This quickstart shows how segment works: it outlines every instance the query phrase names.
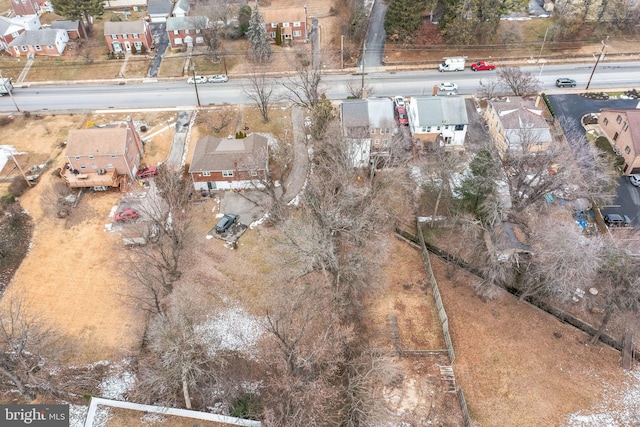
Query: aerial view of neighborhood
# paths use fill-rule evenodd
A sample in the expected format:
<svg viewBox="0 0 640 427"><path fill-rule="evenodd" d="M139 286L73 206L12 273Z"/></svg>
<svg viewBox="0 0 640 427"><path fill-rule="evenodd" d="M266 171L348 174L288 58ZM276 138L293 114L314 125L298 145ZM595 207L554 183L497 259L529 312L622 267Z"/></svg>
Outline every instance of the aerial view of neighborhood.
<svg viewBox="0 0 640 427"><path fill-rule="evenodd" d="M0 426L69 427L604 427L640 427L640 157L640 3L627 0L0 0Z"/></svg>

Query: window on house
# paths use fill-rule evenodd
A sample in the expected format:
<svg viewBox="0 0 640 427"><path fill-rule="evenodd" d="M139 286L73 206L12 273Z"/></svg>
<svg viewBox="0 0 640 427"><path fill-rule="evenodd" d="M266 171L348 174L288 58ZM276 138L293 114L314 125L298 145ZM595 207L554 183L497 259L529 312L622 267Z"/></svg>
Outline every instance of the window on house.
<svg viewBox="0 0 640 427"><path fill-rule="evenodd" d="M89 157L88 155L89 159L94 159L94 155L89 155Z"/></svg>
<svg viewBox="0 0 640 427"><path fill-rule="evenodd" d="M107 163L107 168L109 169L113 169L113 164L109 163L108 165Z"/></svg>
<svg viewBox="0 0 640 427"><path fill-rule="evenodd" d="M39 45L35 45L34 47L36 51L41 51L42 49L43 48Z"/></svg>
<svg viewBox="0 0 640 427"><path fill-rule="evenodd" d="M86 169L86 166L84 165L80 165L80 169Z"/></svg>
<svg viewBox="0 0 640 427"><path fill-rule="evenodd" d="M98 168L96 164L92 164L92 169L97 170Z"/></svg>
<svg viewBox="0 0 640 427"><path fill-rule="evenodd" d="M202 33L201 32L201 30L199 29L195 29L195 33L198 34Z"/></svg>
<svg viewBox="0 0 640 427"><path fill-rule="evenodd" d="M427 128L423 128L423 131L427 132L431 132L431 127L425 127Z"/></svg>
<svg viewBox="0 0 640 427"><path fill-rule="evenodd" d="M114 34L112 34L111 37L113 40L117 40L118 38L118 36Z"/></svg>
<svg viewBox="0 0 640 427"><path fill-rule="evenodd" d="M204 38L202 37L196 37L195 41L197 45L198 44L203 44L204 42Z"/></svg>
<svg viewBox="0 0 640 427"><path fill-rule="evenodd" d="M622 129L623 131L627 131L628 127L628 124L625 122Z"/></svg>
<svg viewBox="0 0 640 427"><path fill-rule="evenodd" d="M380 144L380 140L379 139L375 139L374 141L374 145L378 146Z"/></svg>
<svg viewBox="0 0 640 427"><path fill-rule="evenodd" d="M185 33L186 35L190 34L190 29L185 29Z"/></svg>
<svg viewBox="0 0 640 427"><path fill-rule="evenodd" d="M75 156L75 160L80 160L80 156Z"/></svg>
<svg viewBox="0 0 640 427"><path fill-rule="evenodd" d="M436 128L436 132L437 130L439 132L441 129L440 125L439 127L438 125Z"/></svg>
<svg viewBox="0 0 640 427"><path fill-rule="evenodd" d="M53 45L49 45L48 44L47 49L53 49Z"/></svg>
<svg viewBox="0 0 640 427"><path fill-rule="evenodd" d="M271 32L270 34L272 38L275 38L276 36L276 32Z"/></svg>
<svg viewBox="0 0 640 427"><path fill-rule="evenodd" d="M202 174L202 176L206 176L207 177L211 176L211 172L209 171L203 171Z"/></svg>
<svg viewBox="0 0 640 427"><path fill-rule="evenodd" d="M25 52L29 50L28 49L27 46L23 46L25 45L21 46L21 50Z"/></svg>
<svg viewBox="0 0 640 427"><path fill-rule="evenodd" d="M616 119L616 121L619 125L622 121L622 119L621 115L618 115Z"/></svg>
<svg viewBox="0 0 640 427"><path fill-rule="evenodd" d="M455 125L455 126L454 130L457 131L463 131L464 129L464 125Z"/></svg>
<svg viewBox="0 0 640 427"><path fill-rule="evenodd" d="M277 26L277 23L271 23L271 27L273 28L277 28L278 24Z"/></svg>
<svg viewBox="0 0 640 427"><path fill-rule="evenodd" d="M293 27L299 27L301 26L301 22L294 22L293 25Z"/></svg>
<svg viewBox="0 0 640 427"><path fill-rule="evenodd" d="M133 33L132 36L134 38L138 38L139 36L139 34L137 33Z"/></svg>
<svg viewBox="0 0 640 427"><path fill-rule="evenodd" d="M128 34L124 33L126 34L123 34L123 39L128 39Z"/></svg>
<svg viewBox="0 0 640 427"><path fill-rule="evenodd" d="M184 43L183 42L182 38L177 38L173 40L176 45L180 45Z"/></svg>
<svg viewBox="0 0 640 427"><path fill-rule="evenodd" d="M17 31L12 33L12 37L15 38L19 36L19 34Z"/></svg>
<svg viewBox="0 0 640 427"><path fill-rule="evenodd" d="M388 146L389 148L389 141L388 139L384 139L383 142L383 147L387 148Z"/></svg>
<svg viewBox="0 0 640 427"><path fill-rule="evenodd" d="M116 158L116 154L112 154L111 157L112 158Z"/></svg>
<svg viewBox="0 0 640 427"><path fill-rule="evenodd" d="M257 171L255 170L251 170L250 173L252 177L257 177L258 175Z"/></svg>
<svg viewBox="0 0 640 427"><path fill-rule="evenodd" d="M613 140L616 141L618 139L619 135L618 131L617 133L616 131L613 137Z"/></svg>
<svg viewBox="0 0 640 427"><path fill-rule="evenodd" d="M179 30L173 30L173 34L175 35L179 35L180 34Z"/></svg>
<svg viewBox="0 0 640 427"><path fill-rule="evenodd" d="M376 129L375 128L371 128L370 131L371 134L375 134L376 133Z"/></svg>
<svg viewBox="0 0 640 427"><path fill-rule="evenodd" d="M283 24L282 22L282 27L287 28L291 25L290 24L289 22L284 22Z"/></svg>
<svg viewBox="0 0 640 427"><path fill-rule="evenodd" d="M630 146L626 146L625 151L626 154L630 154L631 153L631 149Z"/></svg>
<svg viewBox="0 0 640 427"><path fill-rule="evenodd" d="M222 176L225 177L232 177L234 176L234 172L231 170L224 170L226 171L222 171Z"/></svg>
<svg viewBox="0 0 640 427"><path fill-rule="evenodd" d="M294 30L293 32L293 36L296 37L300 37L301 35L301 31L299 30Z"/></svg>
<svg viewBox="0 0 640 427"><path fill-rule="evenodd" d="M606 118L603 120L603 124L606 125L609 123L608 118Z"/></svg>

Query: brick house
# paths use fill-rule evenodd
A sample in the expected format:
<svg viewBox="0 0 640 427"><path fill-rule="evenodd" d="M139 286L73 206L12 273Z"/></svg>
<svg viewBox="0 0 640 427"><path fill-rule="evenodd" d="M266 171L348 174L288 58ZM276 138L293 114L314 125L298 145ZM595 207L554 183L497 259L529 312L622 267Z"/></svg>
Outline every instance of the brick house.
<svg viewBox="0 0 640 427"><path fill-rule="evenodd" d="M40 4L37 0L11 0L11 5L14 12L16 16L35 15L39 15L41 9Z"/></svg>
<svg viewBox="0 0 640 427"><path fill-rule="evenodd" d="M82 20L56 20L51 23L51 29L61 29L66 31L70 39L76 40L79 39L86 39L87 37L86 29Z"/></svg>
<svg viewBox="0 0 640 427"><path fill-rule="evenodd" d="M25 55L50 56L60 56L64 51L69 40L69 36L65 30L47 29L41 29L37 30L28 30L22 33L9 44L12 55L17 57Z"/></svg>
<svg viewBox="0 0 640 427"><path fill-rule="evenodd" d="M407 114L409 118L409 128L417 148L424 149L429 148L442 147L448 150L464 150L464 143L469 123L464 98L457 96L416 96L411 98L407 108Z"/></svg>
<svg viewBox="0 0 640 427"><path fill-rule="evenodd" d="M543 116L543 112L539 105L541 101L539 96L535 101L518 97L510 97L503 101L489 101L485 114L489 132L494 142L501 153L511 149L525 149L533 152L546 150L552 141L550 126Z"/></svg>
<svg viewBox="0 0 640 427"><path fill-rule="evenodd" d="M282 9L269 9L265 8L261 10L265 22L266 30L271 42L276 42L277 28L280 28L282 42L293 41L307 41L307 15L305 7L293 7Z"/></svg>
<svg viewBox="0 0 640 427"><path fill-rule="evenodd" d="M199 191L204 190L216 190L243 189L261 187L259 180L265 180L267 175L269 154L267 138L254 133L242 139L217 138L212 136L206 136L198 140L194 149L189 169L195 189Z"/></svg>
<svg viewBox="0 0 640 427"><path fill-rule="evenodd" d="M207 41L206 32L209 31L210 25L209 19L204 16L188 16L184 17L171 17L167 19L166 29L169 39L170 45L172 49L191 48L195 46L207 46Z"/></svg>
<svg viewBox="0 0 640 427"><path fill-rule="evenodd" d="M623 170L625 175L640 174L640 110L636 109L602 109L598 120L598 124L609 140L614 150L624 158L624 168Z"/></svg>
<svg viewBox="0 0 640 427"><path fill-rule="evenodd" d="M11 42L21 34L26 31L26 28L20 23L15 22L11 19L1 16L0 17L0 48L10 54L12 54L12 50L9 46Z"/></svg>
<svg viewBox="0 0 640 427"><path fill-rule="evenodd" d="M73 130L69 131L65 156L67 160L67 165L61 174L70 187L86 187L103 186L112 187L120 185L128 179L134 179L144 152L142 141L130 118L126 124Z"/></svg>
<svg viewBox="0 0 640 427"><path fill-rule="evenodd" d="M353 99L343 101L340 107L340 115L344 136L350 141L352 150L351 155L354 167L366 167L373 158L389 156L392 139L397 132L397 125L394 117L392 100L388 98L369 98L367 99Z"/></svg>
<svg viewBox="0 0 640 427"><path fill-rule="evenodd" d="M139 53L143 45L147 51L150 50L153 44L153 40L149 25L146 21L142 20L136 21L116 21L114 22L108 21L104 23L104 34L106 42L110 52L118 53L121 52L131 52L133 45Z"/></svg>

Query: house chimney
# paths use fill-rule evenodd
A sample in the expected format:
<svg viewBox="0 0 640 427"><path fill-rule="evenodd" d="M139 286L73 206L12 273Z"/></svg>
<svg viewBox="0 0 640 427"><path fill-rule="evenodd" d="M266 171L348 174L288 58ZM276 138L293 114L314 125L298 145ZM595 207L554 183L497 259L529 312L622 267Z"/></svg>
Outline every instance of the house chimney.
<svg viewBox="0 0 640 427"><path fill-rule="evenodd" d="M539 95L537 95L535 101L535 107L539 107L540 105L541 96Z"/></svg>

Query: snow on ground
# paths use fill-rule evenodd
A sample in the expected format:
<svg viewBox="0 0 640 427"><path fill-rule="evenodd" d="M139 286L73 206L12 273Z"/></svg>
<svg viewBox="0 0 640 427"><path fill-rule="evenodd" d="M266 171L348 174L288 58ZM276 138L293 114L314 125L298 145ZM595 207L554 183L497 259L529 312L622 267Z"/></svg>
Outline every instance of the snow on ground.
<svg viewBox="0 0 640 427"><path fill-rule="evenodd" d="M233 307L210 316L206 322L198 327L198 331L202 337L204 343L215 343L210 350L214 352L221 349L236 350L238 351L253 347L261 334L262 330L260 320L239 307Z"/></svg>
<svg viewBox="0 0 640 427"><path fill-rule="evenodd" d="M619 427L636 426L640 425L640 371L637 370L629 372L624 391L615 390L605 391L605 400L594 409L586 411L580 411L570 415L567 422L563 427Z"/></svg>

